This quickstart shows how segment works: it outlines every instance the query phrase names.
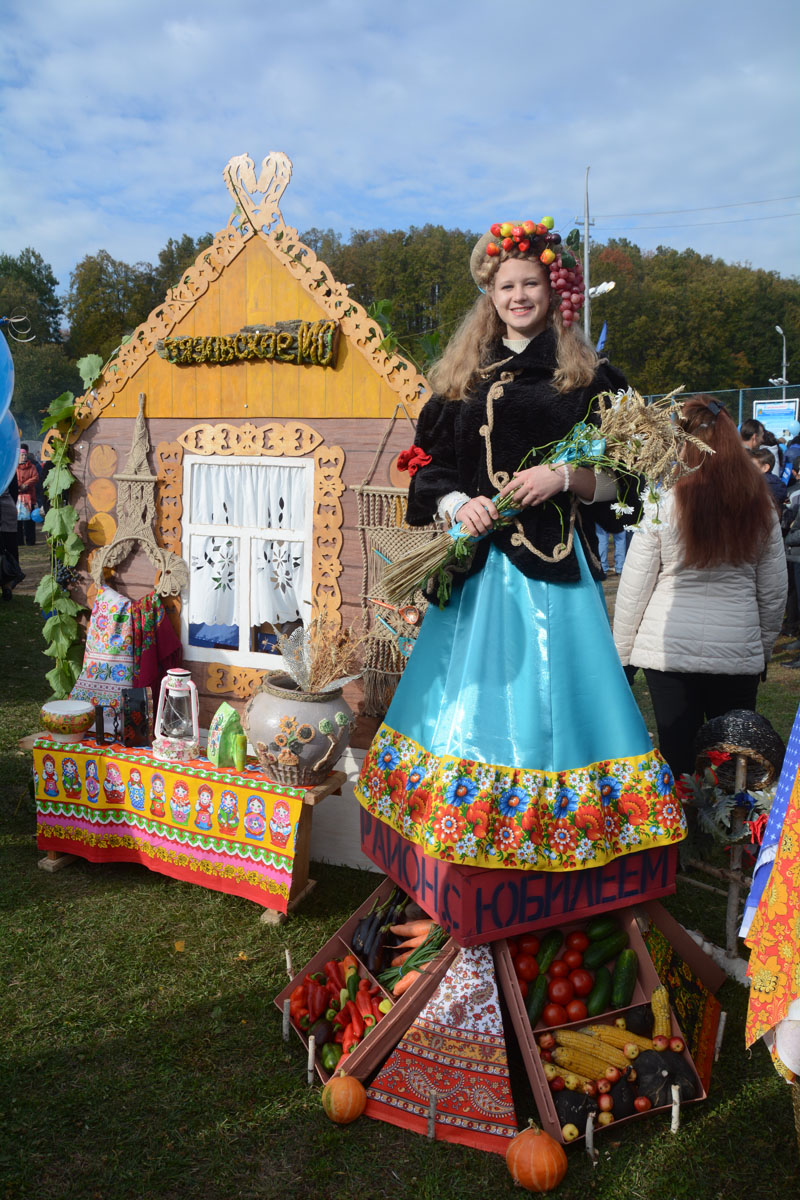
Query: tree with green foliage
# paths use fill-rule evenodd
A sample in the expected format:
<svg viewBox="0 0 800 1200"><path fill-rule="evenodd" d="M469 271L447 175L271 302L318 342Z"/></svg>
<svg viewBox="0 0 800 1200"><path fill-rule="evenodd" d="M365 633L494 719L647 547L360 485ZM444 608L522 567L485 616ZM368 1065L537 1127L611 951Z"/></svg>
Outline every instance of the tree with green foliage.
<svg viewBox="0 0 800 1200"><path fill-rule="evenodd" d="M61 325L63 317L63 303L56 292L58 282L51 268L37 251L28 247L15 256L0 252L0 315L10 316L19 313L24 314L30 323L32 333L40 343L45 342L57 343L61 341Z"/></svg>
<svg viewBox="0 0 800 1200"><path fill-rule="evenodd" d="M64 347L60 344L31 342L17 344L11 338L10 343L15 373L15 380L11 406L23 439L34 439L38 437L43 415L55 396L67 391L81 394L81 378L76 368L67 357Z"/></svg>

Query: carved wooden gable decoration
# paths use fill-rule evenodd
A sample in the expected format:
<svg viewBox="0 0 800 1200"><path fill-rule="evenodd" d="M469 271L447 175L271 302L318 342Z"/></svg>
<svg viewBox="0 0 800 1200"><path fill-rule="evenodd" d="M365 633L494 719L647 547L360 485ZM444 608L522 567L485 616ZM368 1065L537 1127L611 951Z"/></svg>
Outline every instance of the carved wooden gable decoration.
<svg viewBox="0 0 800 1200"><path fill-rule="evenodd" d="M315 610L337 620L342 599L339 588L344 448L327 444L313 422L339 418L390 418L400 400L415 413L427 397L426 381L411 365L381 349L382 331L283 220L278 203L292 172L288 157L273 152L264 159L258 176L248 155L233 158L223 173L235 206L230 221L105 368L98 385L79 400L76 442L97 418L135 419L140 395L144 392L158 478L155 527L160 546L180 554L183 539L183 455L304 456L314 459L312 603ZM96 537L89 522L89 536L100 545L113 533L114 519L104 510Z"/></svg>

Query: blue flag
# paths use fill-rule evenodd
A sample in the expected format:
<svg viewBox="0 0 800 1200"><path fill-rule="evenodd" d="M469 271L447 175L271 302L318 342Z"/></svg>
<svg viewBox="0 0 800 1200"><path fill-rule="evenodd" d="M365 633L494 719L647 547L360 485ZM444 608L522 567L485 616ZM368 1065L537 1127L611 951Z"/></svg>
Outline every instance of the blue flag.
<svg viewBox="0 0 800 1200"><path fill-rule="evenodd" d="M605 344L607 333L607 323L605 320L598 340L596 348L597 352L601 351Z"/></svg>

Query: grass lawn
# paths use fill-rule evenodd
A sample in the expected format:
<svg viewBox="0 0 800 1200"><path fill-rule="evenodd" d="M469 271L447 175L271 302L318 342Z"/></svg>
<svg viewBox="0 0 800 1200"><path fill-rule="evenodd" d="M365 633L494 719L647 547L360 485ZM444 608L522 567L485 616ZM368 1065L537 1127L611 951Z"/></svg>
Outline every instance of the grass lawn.
<svg viewBox="0 0 800 1200"><path fill-rule="evenodd" d="M318 885L298 916L277 930L262 925L256 905L126 865L96 865L80 860L53 876L37 870L34 805L29 788L30 757L16 751L17 738L36 729L38 708L47 695L40 635L41 619L28 594L0 607L0 780L0 1200L339 1200L437 1200L518 1195L499 1156L439 1143L364 1118L351 1127L335 1127L323 1116L317 1087L307 1088L300 1042L283 1043L273 997L285 983L284 950L301 966L375 886L376 876L343 868L314 866ZM708 1102L687 1107L679 1135L671 1136L667 1117L645 1119L598 1137L602 1162L593 1170L582 1150L572 1150L568 1174L557 1194L565 1200L728 1200L796 1196L797 1152L789 1089L777 1077L761 1044L746 1054L742 1042L747 993L731 981L718 993L729 1022ZM667 906L686 924L721 942L724 937L724 899L681 883ZM761 707L785 739L797 708L797 674L776 665L761 692ZM519 1118L535 1115L531 1095L520 1088Z"/></svg>

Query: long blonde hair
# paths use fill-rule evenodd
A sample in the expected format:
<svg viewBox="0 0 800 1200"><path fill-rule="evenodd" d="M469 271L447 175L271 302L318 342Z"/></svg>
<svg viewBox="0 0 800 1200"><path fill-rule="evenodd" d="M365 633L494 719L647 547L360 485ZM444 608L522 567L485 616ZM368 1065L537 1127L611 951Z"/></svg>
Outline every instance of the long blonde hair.
<svg viewBox="0 0 800 1200"><path fill-rule="evenodd" d="M506 333L490 296L499 265L510 258L525 259L541 266L537 256L513 250L485 260L476 272L479 285L484 289L450 339L441 357L428 372L428 377L435 393L448 400L461 400L468 396L479 381L483 371L492 360L492 349ZM563 393L590 384L596 372L598 356L577 327L564 325L560 313L560 296L551 289L547 326L555 331L556 339L556 367L552 382L558 392Z"/></svg>

